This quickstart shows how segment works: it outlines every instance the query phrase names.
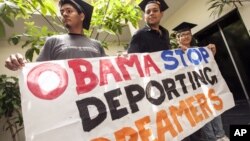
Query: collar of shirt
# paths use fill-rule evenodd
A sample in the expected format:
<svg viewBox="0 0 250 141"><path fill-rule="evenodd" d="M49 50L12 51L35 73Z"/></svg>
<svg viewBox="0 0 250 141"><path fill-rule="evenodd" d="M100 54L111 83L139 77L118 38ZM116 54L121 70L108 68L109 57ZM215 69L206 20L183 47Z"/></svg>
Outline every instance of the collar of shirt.
<svg viewBox="0 0 250 141"><path fill-rule="evenodd" d="M146 25L145 26L143 29L144 31L153 32L157 33L161 35L166 36L167 31L164 27L160 26L159 27L159 28L161 32L161 33L158 31L151 28L150 26Z"/></svg>

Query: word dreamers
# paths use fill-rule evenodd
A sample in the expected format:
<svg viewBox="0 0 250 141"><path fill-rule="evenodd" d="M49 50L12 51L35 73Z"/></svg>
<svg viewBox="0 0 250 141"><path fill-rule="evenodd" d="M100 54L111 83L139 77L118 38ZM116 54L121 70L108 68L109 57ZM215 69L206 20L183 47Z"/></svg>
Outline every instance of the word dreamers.
<svg viewBox="0 0 250 141"><path fill-rule="evenodd" d="M170 140L175 138L184 131L184 127L185 125L181 124L181 120L188 120L187 124L191 127L195 127L198 124L202 122L212 116L212 111L214 110L218 111L223 109L223 102L221 98L216 95L214 89L209 89L207 94L201 93L196 94L179 101L177 105L171 105L154 113L150 113L150 114L137 119L134 119L134 123L135 127L124 126L117 130L113 132L114 137L116 141L125 140L129 138L132 141L138 141L140 140L145 141L152 140L163 141ZM100 137L90 140L92 141L109 141L114 140L107 137ZM148 126L153 123L156 123L156 127ZM101 120L98 116L95 121ZM209 106L210 101L212 103L212 107ZM85 120L87 119L82 119ZM95 123L90 123L93 124Z"/></svg>
<svg viewBox="0 0 250 141"><path fill-rule="evenodd" d="M161 74L165 71L170 71L175 69L179 66L183 66L186 67L190 65L199 65L202 63L208 63L209 54L205 48L193 48L186 51L186 54L181 50L170 50L162 51L161 56L162 62L155 61L150 54L144 54L140 55L136 54L133 54L127 57L107 58L101 58L97 61L99 70L94 70L94 66L92 62L86 59L73 59L67 61L69 67L73 72L75 77L76 85L76 91L78 95L87 93L99 86L109 85L109 81L121 82L130 80L138 78L149 77L153 75ZM68 75L66 69L61 66L57 64L49 63L43 63L35 67L28 73L27 78L27 85L30 91L37 97L41 99L47 100L51 100L55 99L60 96L64 92L68 85ZM55 73L59 79L59 83L56 88L48 91L43 90L39 83L40 76L47 71Z"/></svg>

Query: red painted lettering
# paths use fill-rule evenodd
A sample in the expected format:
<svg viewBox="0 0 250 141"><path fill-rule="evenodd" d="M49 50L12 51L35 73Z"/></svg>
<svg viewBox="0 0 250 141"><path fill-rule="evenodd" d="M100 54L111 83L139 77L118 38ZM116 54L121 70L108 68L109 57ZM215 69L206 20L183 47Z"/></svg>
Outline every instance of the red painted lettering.
<svg viewBox="0 0 250 141"><path fill-rule="evenodd" d="M122 79L119 73L117 72L112 63L111 60L107 59L102 59L104 60L100 60L100 86L102 86L108 84L107 77L108 74L112 74L114 77L116 81L117 82L122 81Z"/></svg>
<svg viewBox="0 0 250 141"><path fill-rule="evenodd" d="M160 69L159 69L150 56L151 55L148 55L144 56L145 71L146 75L146 76L150 76L150 67L153 67L154 69L158 74L161 73Z"/></svg>
<svg viewBox="0 0 250 141"><path fill-rule="evenodd" d="M82 59L77 59L73 60L69 60L68 63L69 66L74 72L75 77L77 86L76 87L77 93L80 94L86 93L90 91L95 88L98 84L98 77L94 74L93 69L91 63L86 60ZM85 67L85 70L81 70L83 69L80 67ZM87 81L88 80L90 81Z"/></svg>
<svg viewBox="0 0 250 141"><path fill-rule="evenodd" d="M130 74L128 72L125 66L126 65L130 67L133 67L131 66L135 65L138 72L140 76L140 77L144 77L144 74L139 61L138 58L138 56L136 55L131 55L130 58L126 57L118 57L116 60L118 66L123 75L123 78L126 80L131 80Z"/></svg>

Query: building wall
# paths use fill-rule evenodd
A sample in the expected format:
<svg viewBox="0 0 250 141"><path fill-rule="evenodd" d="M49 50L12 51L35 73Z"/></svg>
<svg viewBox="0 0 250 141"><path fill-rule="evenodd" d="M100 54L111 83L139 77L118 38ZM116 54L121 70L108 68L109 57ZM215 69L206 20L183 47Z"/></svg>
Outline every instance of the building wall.
<svg viewBox="0 0 250 141"><path fill-rule="evenodd" d="M208 0L188 0L185 4L167 19L166 22L162 23L162 25L168 29L170 33L174 32L171 30L176 26L184 21L194 23L199 25L195 27L192 30L193 33L195 33L199 31L215 21L226 14L232 10L234 9L231 7L226 6L220 17L214 16L210 16L210 15L212 11L208 11L210 4L207 3ZM243 7L239 7L239 11L242 17L244 23L248 30L249 32L250 26L250 21L249 14L248 14L250 11L250 3L248 2L244 3L243 2L244 6Z"/></svg>
<svg viewBox="0 0 250 141"><path fill-rule="evenodd" d="M249 15L250 11L250 2L246 3L244 3L244 6L239 8L239 11L243 21L247 29L249 34L250 34L250 19Z"/></svg>

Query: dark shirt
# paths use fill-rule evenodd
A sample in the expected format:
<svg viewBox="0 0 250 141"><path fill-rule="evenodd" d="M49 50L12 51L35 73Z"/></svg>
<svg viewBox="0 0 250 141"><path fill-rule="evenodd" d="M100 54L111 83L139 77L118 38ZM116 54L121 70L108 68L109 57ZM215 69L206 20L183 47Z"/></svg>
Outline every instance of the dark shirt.
<svg viewBox="0 0 250 141"><path fill-rule="evenodd" d="M106 56L104 50L99 42L93 39L87 38L87 37L83 35L69 34L64 34L62 35L55 35L47 38L46 42L42 50L37 59L37 61L41 61L58 60L66 59L79 58L86 58L99 57Z"/></svg>
<svg viewBox="0 0 250 141"><path fill-rule="evenodd" d="M148 26L145 26L145 27L139 30L134 34L132 38L128 49L128 53L138 53L153 52L165 50L170 49L170 46L169 33L164 27L160 26L161 33L158 31L152 29Z"/></svg>

